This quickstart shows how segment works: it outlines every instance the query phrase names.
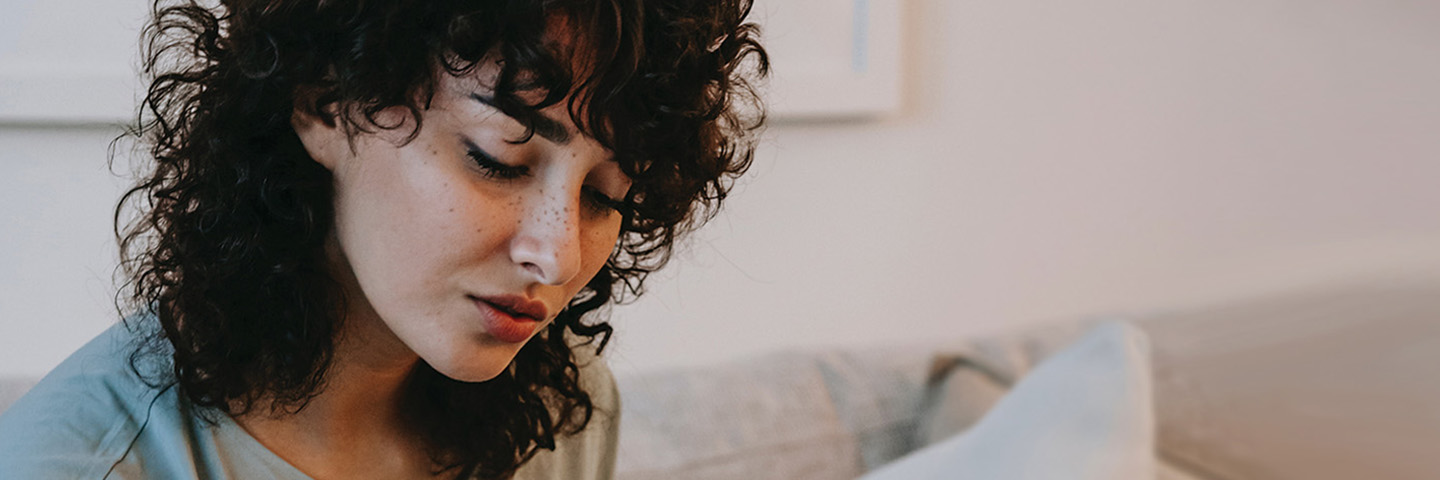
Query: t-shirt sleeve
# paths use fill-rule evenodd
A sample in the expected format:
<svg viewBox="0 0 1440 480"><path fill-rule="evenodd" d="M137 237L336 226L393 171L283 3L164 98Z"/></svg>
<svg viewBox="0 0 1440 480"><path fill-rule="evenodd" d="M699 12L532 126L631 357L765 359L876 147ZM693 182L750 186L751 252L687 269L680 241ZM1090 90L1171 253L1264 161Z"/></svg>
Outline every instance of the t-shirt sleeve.
<svg viewBox="0 0 1440 480"><path fill-rule="evenodd" d="M0 416L0 476L7 479L102 478L122 459L147 421L149 406L161 391L149 387L130 374L123 352L125 338L120 326L115 326L88 343L54 370Z"/></svg>

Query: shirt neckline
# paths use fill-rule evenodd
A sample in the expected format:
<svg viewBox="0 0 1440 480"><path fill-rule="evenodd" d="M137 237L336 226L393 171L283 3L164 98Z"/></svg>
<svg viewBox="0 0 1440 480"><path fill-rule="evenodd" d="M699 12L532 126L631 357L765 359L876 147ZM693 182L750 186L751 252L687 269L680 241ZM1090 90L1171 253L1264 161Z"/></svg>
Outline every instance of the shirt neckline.
<svg viewBox="0 0 1440 480"><path fill-rule="evenodd" d="M220 412L216 423L217 433L233 444L246 450L274 469L278 469L302 479L313 480L312 478L262 444L231 417L227 414Z"/></svg>

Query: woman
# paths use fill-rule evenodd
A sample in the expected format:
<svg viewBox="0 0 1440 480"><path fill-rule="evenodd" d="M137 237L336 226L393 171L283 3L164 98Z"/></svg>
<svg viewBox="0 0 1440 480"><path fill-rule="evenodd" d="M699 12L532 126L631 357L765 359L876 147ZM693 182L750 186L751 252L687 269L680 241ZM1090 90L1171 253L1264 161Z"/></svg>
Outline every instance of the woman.
<svg viewBox="0 0 1440 480"><path fill-rule="evenodd" d="M768 63L746 18L749 1L426 1L232 0L212 8L193 3L157 6L146 36L145 68L154 76L136 134L156 163L120 204L141 211L120 233L128 309L141 311L79 351L0 418L0 470L10 478L506 478L513 475L603 478L613 463L614 424L616 399L603 363L586 361L607 343L612 328L592 313L627 293L638 294L645 275L664 264L676 238L714 215L733 178L747 168L760 115L745 72L763 75ZM539 450L556 450L543 470L526 463Z"/></svg>

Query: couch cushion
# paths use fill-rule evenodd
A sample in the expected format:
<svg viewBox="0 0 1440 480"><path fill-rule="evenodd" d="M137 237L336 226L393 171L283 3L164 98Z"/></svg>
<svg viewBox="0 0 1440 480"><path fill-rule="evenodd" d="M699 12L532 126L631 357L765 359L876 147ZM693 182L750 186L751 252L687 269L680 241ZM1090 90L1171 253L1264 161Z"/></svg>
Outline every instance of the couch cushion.
<svg viewBox="0 0 1440 480"><path fill-rule="evenodd" d="M949 343L935 348L936 353L923 403L918 414L914 446L921 448L946 440L969 429L1009 392L1016 382L1036 366L1089 330L1107 321L1120 321L1103 317L1095 317L1077 322L1032 326L1025 329ZM1158 457L1156 461L1157 480L1219 480L1215 477L1206 476L1170 458Z"/></svg>
<svg viewBox="0 0 1440 480"><path fill-rule="evenodd" d="M1013 385L1047 358L1081 338L1083 334L1108 320L1097 317L1074 322L1045 324L1024 329L939 344L919 350L933 352L925 396L919 410L919 427L915 433L917 448L940 442L968 429L1008 392Z"/></svg>
<svg viewBox="0 0 1440 480"><path fill-rule="evenodd" d="M914 348L878 348L819 352L815 358L840 421L857 441L863 469L867 471L885 464L915 449L919 410L926 388L927 375L933 356L928 350Z"/></svg>
<svg viewBox="0 0 1440 480"><path fill-rule="evenodd" d="M891 347L850 348L814 354L840 419L858 441L863 468L868 472L913 451L966 429L998 399L1015 380L1045 358L1078 339L1086 330L1104 320L1096 319L1032 327L1020 332ZM990 377L976 382L968 374L977 372L981 368ZM942 389L949 389L945 406L936 403ZM970 366L952 375L946 374L960 363ZM973 415L967 421L956 421L967 415Z"/></svg>
<svg viewBox="0 0 1440 480"><path fill-rule="evenodd" d="M829 394L823 373L812 355L778 354L727 365L619 377L623 422L615 477L622 480L723 479L767 480L796 479L832 480L856 478L862 471L857 439L841 421Z"/></svg>
<svg viewBox="0 0 1440 480"><path fill-rule="evenodd" d="M1126 323L1103 324L1071 346L1046 361L1017 384L977 423L965 432L911 454L864 477L869 480L992 479L1023 480L1150 480L1155 478L1153 411L1151 405L1151 383L1148 349L1144 334Z"/></svg>

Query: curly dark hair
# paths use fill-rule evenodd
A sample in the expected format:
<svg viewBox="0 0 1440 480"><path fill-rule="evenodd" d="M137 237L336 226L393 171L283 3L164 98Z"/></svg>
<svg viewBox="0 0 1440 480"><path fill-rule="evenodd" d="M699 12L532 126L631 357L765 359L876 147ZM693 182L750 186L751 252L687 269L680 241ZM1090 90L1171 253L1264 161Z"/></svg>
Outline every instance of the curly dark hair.
<svg viewBox="0 0 1440 480"><path fill-rule="evenodd" d="M433 1L223 0L217 6L157 0L143 38L143 67L152 79L131 136L145 146L155 163L116 206L116 227L126 284L118 298L121 308L146 312L141 344L132 359L164 357L171 362L166 376L191 403L236 416L258 408L296 412L323 389L346 299L323 250L334 223L332 173L310 159L290 124L295 110L342 124L351 135L396 127L375 122L378 111L404 106L419 123L441 75L465 75L496 51L502 61L493 100L496 107L526 124L527 115L565 100L575 125L609 149L634 184L624 202L621 237L605 265L547 329L523 347L507 370L486 383L452 381L421 362L405 408L428 440L427 448L439 466L465 477L506 478L540 448L554 449L555 435L579 432L589 421L595 408L581 384L572 344L597 342L602 351L613 329L602 319L585 318L600 307L640 295L645 276L666 264L677 238L713 217L735 178L749 167L763 111L750 81L767 74L768 61L754 25L745 23L750 0L585 1L545 0ZM562 17L584 43L585 67L580 73L547 37L547 22ZM337 105L361 115L329 115Z"/></svg>

